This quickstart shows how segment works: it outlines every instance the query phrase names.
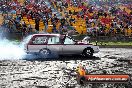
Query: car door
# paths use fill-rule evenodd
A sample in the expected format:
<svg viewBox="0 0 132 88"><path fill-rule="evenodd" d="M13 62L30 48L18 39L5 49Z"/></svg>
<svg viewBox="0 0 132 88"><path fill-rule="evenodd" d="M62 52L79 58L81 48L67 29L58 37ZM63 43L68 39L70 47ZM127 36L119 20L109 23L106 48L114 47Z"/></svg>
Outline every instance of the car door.
<svg viewBox="0 0 132 88"><path fill-rule="evenodd" d="M63 54L78 54L82 52L82 47L74 42L73 40L68 37L66 37L64 41L63 50Z"/></svg>
<svg viewBox="0 0 132 88"><path fill-rule="evenodd" d="M48 48L51 52L55 53L60 54L62 53L62 44L60 42L60 37L58 36L49 36L47 46L47 50Z"/></svg>

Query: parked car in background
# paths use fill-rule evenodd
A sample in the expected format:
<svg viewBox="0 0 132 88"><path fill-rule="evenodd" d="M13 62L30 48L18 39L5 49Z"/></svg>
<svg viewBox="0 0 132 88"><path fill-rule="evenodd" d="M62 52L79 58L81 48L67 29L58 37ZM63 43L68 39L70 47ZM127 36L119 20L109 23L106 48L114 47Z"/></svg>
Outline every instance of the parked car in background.
<svg viewBox="0 0 132 88"><path fill-rule="evenodd" d="M70 36L58 34L33 34L33 36L32 34L27 42L26 41L25 47L25 51L28 53L33 53L43 55L53 55L51 54L56 53L58 55L72 55L76 54L79 55L83 55L87 57L92 57L93 55L93 53L98 53L99 51L99 47L95 45L88 43L84 41L85 39L82 41L77 41L70 37Z"/></svg>

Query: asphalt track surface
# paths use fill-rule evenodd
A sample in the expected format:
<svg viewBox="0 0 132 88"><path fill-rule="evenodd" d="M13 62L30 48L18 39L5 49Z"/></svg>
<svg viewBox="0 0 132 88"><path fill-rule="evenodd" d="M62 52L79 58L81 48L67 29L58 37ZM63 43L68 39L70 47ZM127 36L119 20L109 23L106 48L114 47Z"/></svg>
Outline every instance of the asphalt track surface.
<svg viewBox="0 0 132 88"><path fill-rule="evenodd" d="M94 74L101 74L104 72L106 72L108 74L132 74L132 64L128 61L132 59L132 49L118 48L101 48L99 53L93 55L95 56L91 58L87 58L79 56L61 56L60 58L56 59L50 59L38 58L34 56L30 55L26 55L26 57L23 61L21 58L18 60L1 60L0 63L0 88L131 88L131 84L107 84L109 83L101 84L87 84L82 86L78 84L77 85L76 76L75 70L77 66L82 65L86 67L89 73Z"/></svg>

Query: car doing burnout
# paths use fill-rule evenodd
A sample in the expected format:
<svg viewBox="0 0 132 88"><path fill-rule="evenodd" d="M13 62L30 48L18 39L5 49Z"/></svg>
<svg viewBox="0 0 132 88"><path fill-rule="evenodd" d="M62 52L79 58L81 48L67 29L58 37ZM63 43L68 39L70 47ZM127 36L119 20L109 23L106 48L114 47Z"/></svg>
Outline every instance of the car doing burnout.
<svg viewBox="0 0 132 88"><path fill-rule="evenodd" d="M75 40L69 36L65 35L57 34L33 34L33 36L32 34L26 43L25 46L25 51L28 53L33 53L38 54L38 53L42 55L50 55L55 52L56 53L58 54L56 55L67 55L65 54L71 55L76 54L83 55L89 57L93 56L93 53L95 53L99 52L99 47L95 45L85 42L80 41L82 42L80 42Z"/></svg>

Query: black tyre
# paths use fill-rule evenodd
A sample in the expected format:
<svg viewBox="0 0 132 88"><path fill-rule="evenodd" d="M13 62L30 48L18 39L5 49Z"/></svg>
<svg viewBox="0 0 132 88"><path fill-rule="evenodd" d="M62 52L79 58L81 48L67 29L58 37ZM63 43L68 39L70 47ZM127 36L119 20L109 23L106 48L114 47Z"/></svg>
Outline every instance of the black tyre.
<svg viewBox="0 0 132 88"><path fill-rule="evenodd" d="M92 57L93 55L93 49L91 48L87 48L83 51L83 55L87 57Z"/></svg>
<svg viewBox="0 0 132 88"><path fill-rule="evenodd" d="M84 85L86 81L85 77L81 77L79 83L81 84L79 85Z"/></svg>
<svg viewBox="0 0 132 88"><path fill-rule="evenodd" d="M39 52L40 56L41 56L44 57L42 56L47 56L51 55L51 51L48 49L41 49Z"/></svg>

